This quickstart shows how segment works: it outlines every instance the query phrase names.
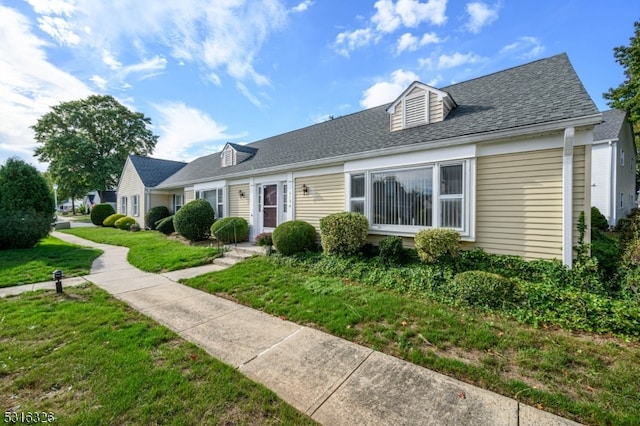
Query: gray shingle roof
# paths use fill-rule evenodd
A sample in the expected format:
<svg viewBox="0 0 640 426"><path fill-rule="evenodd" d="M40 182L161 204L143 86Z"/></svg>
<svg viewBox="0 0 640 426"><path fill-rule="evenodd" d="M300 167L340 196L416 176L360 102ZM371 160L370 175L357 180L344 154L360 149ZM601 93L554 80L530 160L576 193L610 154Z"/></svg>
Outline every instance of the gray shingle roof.
<svg viewBox="0 0 640 426"><path fill-rule="evenodd" d="M227 145L231 146L232 148L238 152L241 152L253 155L257 151L255 150L257 149L247 145L242 145L228 142Z"/></svg>
<svg viewBox="0 0 640 426"><path fill-rule="evenodd" d="M390 104L380 106L258 141L245 146L258 150L251 159L231 167L222 168L219 153L200 157L162 183L161 187L179 186L214 177L221 178L231 175L249 175L261 169L282 167L291 169L298 163L327 160L342 156L395 147L404 147L420 143L438 142L446 139L509 129L598 114L598 110L586 91L565 54L561 54L440 89L447 92L455 99L458 106L452 110L444 121L394 132L390 132L389 116L385 110Z"/></svg>
<svg viewBox="0 0 640 426"><path fill-rule="evenodd" d="M135 155L130 155L129 157L132 163L143 183L144 187L154 187L187 165L187 163L141 156Z"/></svg>
<svg viewBox="0 0 640 426"><path fill-rule="evenodd" d="M615 109L602 112L602 123L595 126L593 132L593 137L594 141L601 141L618 139L626 114L624 110Z"/></svg>

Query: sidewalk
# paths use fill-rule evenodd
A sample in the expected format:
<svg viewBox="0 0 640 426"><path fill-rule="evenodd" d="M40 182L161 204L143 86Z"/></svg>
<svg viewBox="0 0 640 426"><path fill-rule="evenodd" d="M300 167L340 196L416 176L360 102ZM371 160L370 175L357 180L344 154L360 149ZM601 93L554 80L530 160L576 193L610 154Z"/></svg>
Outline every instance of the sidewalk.
<svg viewBox="0 0 640 426"><path fill-rule="evenodd" d="M54 232L55 237L73 243L102 249L105 253L93 263L90 276L63 280L63 286L91 282L148 316L172 329L182 337L200 346L213 356L234 367L247 376L271 389L290 404L322 424L329 425L555 425L577 425L568 420L520 403L516 401L319 331L280 319L175 282L179 278L195 276L220 267L215 265L162 274L145 273L129 265L126 259L128 249L90 242L71 235ZM20 291L30 291L47 285L39 284L0 289L0 297ZM47 288L56 289L52 281Z"/></svg>

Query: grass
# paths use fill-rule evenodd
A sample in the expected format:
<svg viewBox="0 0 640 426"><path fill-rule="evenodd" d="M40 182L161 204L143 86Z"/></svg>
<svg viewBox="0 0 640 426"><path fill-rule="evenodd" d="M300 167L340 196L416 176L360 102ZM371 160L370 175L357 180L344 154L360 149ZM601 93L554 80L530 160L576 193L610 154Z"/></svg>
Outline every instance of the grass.
<svg viewBox="0 0 640 426"><path fill-rule="evenodd" d="M20 413L51 412L57 424L90 424L94 425L137 424L314 424L311 420L278 398L274 393L244 377L234 369L214 359L192 344L185 341L171 331L129 308L93 285L68 289L61 295L50 292L28 293L0 300L0 404L5 410Z"/></svg>
<svg viewBox="0 0 640 426"><path fill-rule="evenodd" d="M433 302L415 295L363 285L340 277L324 275L284 265L271 259L262 257L249 259L226 270L187 280L188 285L235 300L243 304L298 323L311 326L355 342L443 373L585 424L640 425L640 343L604 336L585 334L573 334L557 329L537 329L504 319Z"/></svg>
<svg viewBox="0 0 640 426"><path fill-rule="evenodd" d="M210 263L219 253L216 248L208 247L188 246L178 241L168 240L166 236L158 232L152 231L128 232L113 228L86 227L84 228L74 228L62 231L95 242L113 245L129 247L128 260L130 264L144 271L158 273L198 266Z"/></svg>
<svg viewBox="0 0 640 426"><path fill-rule="evenodd" d="M0 259L0 287L6 287L47 281L51 281L53 271L59 269L63 271L66 277L80 276L89 274L90 267L94 259L100 255L103 251L78 246L65 242L51 236L48 236L31 249L21 249L3 250Z"/></svg>

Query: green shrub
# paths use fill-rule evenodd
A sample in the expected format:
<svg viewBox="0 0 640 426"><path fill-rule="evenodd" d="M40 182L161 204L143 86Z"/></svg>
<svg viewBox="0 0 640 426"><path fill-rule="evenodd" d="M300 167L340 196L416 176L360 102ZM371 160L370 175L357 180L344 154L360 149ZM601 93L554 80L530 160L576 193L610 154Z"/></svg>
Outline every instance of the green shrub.
<svg viewBox="0 0 640 426"><path fill-rule="evenodd" d="M2 211L0 214L0 250L7 249L21 249L32 248L43 238L48 235L51 229L52 217L47 213L28 212L11 210L12 211Z"/></svg>
<svg viewBox="0 0 640 426"><path fill-rule="evenodd" d="M115 227L115 224L117 220L126 216L126 215L119 213L115 213L105 218L102 224L105 227Z"/></svg>
<svg viewBox="0 0 640 426"><path fill-rule="evenodd" d="M605 216L601 213L597 207L593 206L591 208L591 226L592 230L600 230L604 231L609 229L609 225L607 220Z"/></svg>
<svg viewBox="0 0 640 426"><path fill-rule="evenodd" d="M169 235L175 232L174 222L173 221L174 217L175 216L171 215L167 217L162 219L161 219L155 223L155 230L159 231L166 235Z"/></svg>
<svg viewBox="0 0 640 426"><path fill-rule="evenodd" d="M0 167L0 211L9 211L41 213L50 217L52 221L56 208L53 194L42 174L33 166L17 158L9 158L4 165Z"/></svg>
<svg viewBox="0 0 640 426"><path fill-rule="evenodd" d="M115 227L122 230L129 230L130 226L136 223L136 221L133 217L125 216L124 216L115 221Z"/></svg>
<svg viewBox="0 0 640 426"><path fill-rule="evenodd" d="M115 213L115 212L111 204L105 203L101 203L95 205L91 211L90 216L91 221L94 225L99 226L103 226L103 223L106 218Z"/></svg>
<svg viewBox="0 0 640 426"><path fill-rule="evenodd" d="M620 244L623 250L626 248L627 244L631 243L634 240L640 238L640 209L634 208L628 216L619 220L617 224L615 229L619 232L620 238Z"/></svg>
<svg viewBox="0 0 640 426"><path fill-rule="evenodd" d="M434 263L445 260L450 260L455 259L458 254L460 245L460 236L455 230L449 229L426 229L418 232L414 237L416 250L419 257L424 263Z"/></svg>
<svg viewBox="0 0 640 426"><path fill-rule="evenodd" d="M402 238L398 236L386 236L379 241L379 258L384 265L397 265L403 263L405 259L405 252L403 247Z"/></svg>
<svg viewBox="0 0 640 426"><path fill-rule="evenodd" d="M211 225L211 235L218 240L226 244L247 241L249 234L249 227L247 222L244 218L238 217L227 217L218 220Z"/></svg>
<svg viewBox="0 0 640 426"><path fill-rule="evenodd" d="M348 256L358 253L365 244L368 233L369 224L367 218L363 214L352 212L337 213L321 218L320 223L320 231L322 248L326 254Z"/></svg>
<svg viewBox="0 0 640 426"><path fill-rule="evenodd" d="M592 230L591 255L597 259L598 263L599 272L602 277L610 281L614 280L615 276L620 264L621 254L620 246L618 241L608 235L610 233L596 229Z"/></svg>
<svg viewBox="0 0 640 426"><path fill-rule="evenodd" d="M501 308L506 304L513 302L515 298L516 285L514 281L496 274L482 271L468 271L457 274L451 282L446 292L452 299L462 304L474 307L496 309Z"/></svg>
<svg viewBox="0 0 640 426"><path fill-rule="evenodd" d="M295 220L282 223L275 228L272 234L273 243L277 251L283 255L288 256L310 250L316 249L316 232L314 227L309 223L299 220Z"/></svg>
<svg viewBox="0 0 640 426"><path fill-rule="evenodd" d="M145 218L145 223L147 227L151 230L156 230L156 224L158 221L171 215L168 208L165 206L157 206L152 208L146 213Z"/></svg>
<svg viewBox="0 0 640 426"><path fill-rule="evenodd" d="M130 224L129 231L134 232L140 231L141 228L140 227L137 223Z"/></svg>
<svg viewBox="0 0 640 426"><path fill-rule="evenodd" d="M199 241L210 237L211 227L215 220L215 213L210 203L204 199L197 199L187 203L174 214L174 225L176 232L191 241Z"/></svg>

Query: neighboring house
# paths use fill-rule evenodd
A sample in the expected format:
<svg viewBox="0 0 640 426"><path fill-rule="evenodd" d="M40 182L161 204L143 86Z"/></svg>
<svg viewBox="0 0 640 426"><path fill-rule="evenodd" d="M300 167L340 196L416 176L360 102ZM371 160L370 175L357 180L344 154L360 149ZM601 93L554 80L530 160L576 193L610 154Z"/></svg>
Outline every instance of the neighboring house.
<svg viewBox="0 0 640 426"><path fill-rule="evenodd" d="M143 229L146 225L144 219L145 215L151 207L164 205L172 211L176 211L176 204L174 198L168 197L166 191L156 190L157 185L184 167L187 163L133 155L129 155L120 178L117 194L118 206L117 212L133 217ZM178 208L183 204L179 202Z"/></svg>
<svg viewBox="0 0 640 426"><path fill-rule="evenodd" d="M458 230L467 247L480 247L491 253L518 255L527 258L558 258L570 266L578 235L576 225L580 213L590 209L592 128L601 122L601 116L564 53L524 65L439 89L415 81L393 102L245 145L227 144L222 151L196 159L154 188L167 193L157 204L185 203L195 198L207 198L221 216L242 216L251 224L251 239L260 232L272 230L280 223L294 219L307 221L318 229L320 218L344 210L364 213L369 219L371 240L387 235L400 235L411 245L415 234L420 229L445 227ZM128 179L123 173L122 185Z"/></svg>
<svg viewBox="0 0 640 426"><path fill-rule="evenodd" d="M117 212L116 191L111 190L104 191L105 199L103 202L98 191L92 191L87 194L82 200L82 204L89 208L89 212L96 204L105 203L109 203Z"/></svg>
<svg viewBox="0 0 640 426"><path fill-rule="evenodd" d="M632 126L628 120L626 112L622 110L610 110L602 113L603 122L594 127L593 134L591 180L592 205L598 208L607 219L610 226L615 226L620 218L624 217L630 213L631 209L637 206L636 195L636 150Z"/></svg>

